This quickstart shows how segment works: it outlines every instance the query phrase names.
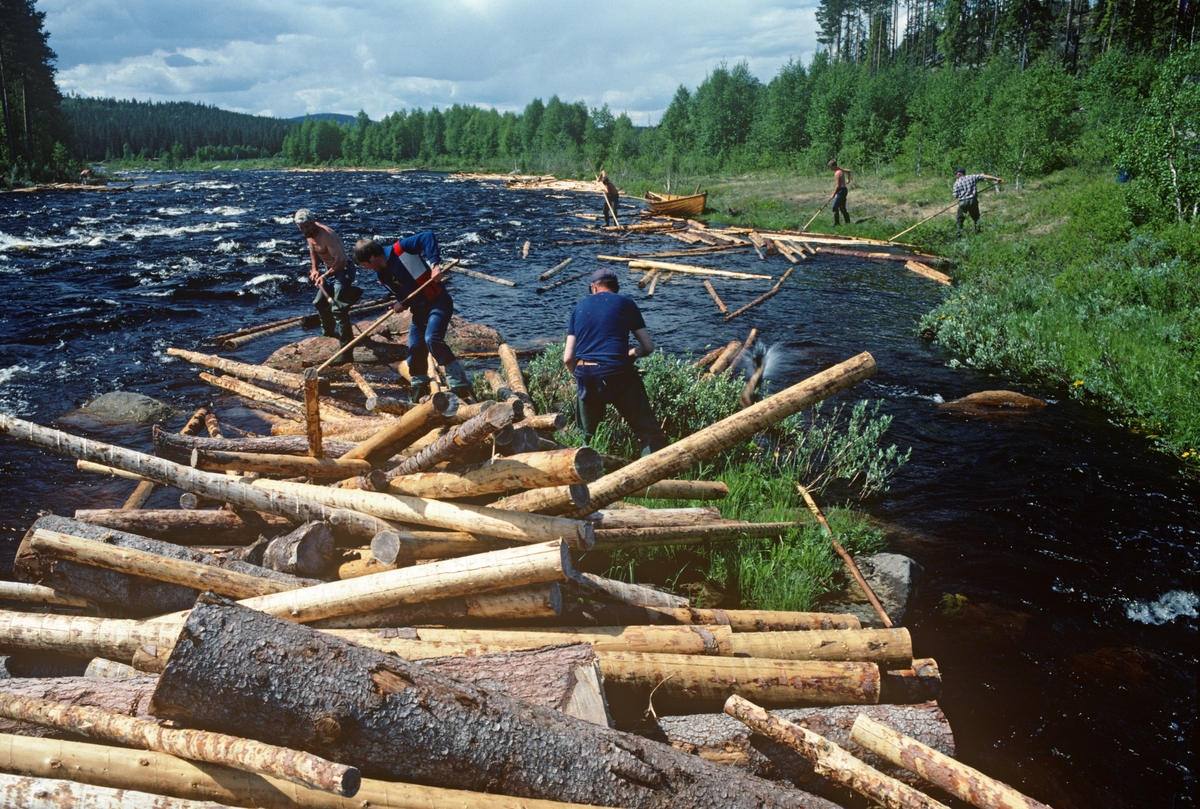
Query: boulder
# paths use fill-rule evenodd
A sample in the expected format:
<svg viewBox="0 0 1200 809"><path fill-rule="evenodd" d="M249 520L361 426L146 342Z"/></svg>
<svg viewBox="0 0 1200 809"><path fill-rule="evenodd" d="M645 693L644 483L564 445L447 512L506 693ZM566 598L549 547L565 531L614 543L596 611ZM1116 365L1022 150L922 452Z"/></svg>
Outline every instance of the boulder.
<svg viewBox="0 0 1200 809"><path fill-rule="evenodd" d="M411 313L406 311L393 316L379 329L353 349L353 362L358 363L393 363L405 358L407 353L408 331L411 325ZM339 348L337 338L317 336L283 346L268 357L264 364L270 367L293 372L302 372L303 368L322 364ZM501 340L500 334L492 328L469 322L454 315L447 331L447 342L455 353L496 351ZM356 331L360 332L370 326L373 320L364 320L356 324Z"/></svg>
<svg viewBox="0 0 1200 809"><path fill-rule="evenodd" d="M912 592L915 577L921 569L920 565L907 556L890 552L855 558L855 562L868 585L895 626L901 626ZM855 614L865 627L882 628L883 624L858 582L851 578L847 590L833 596L829 602L822 602L820 606L821 611Z"/></svg>
<svg viewBox="0 0 1200 809"><path fill-rule="evenodd" d="M124 391L114 391L100 396L84 405L80 410L94 417L120 423L148 423L164 421L172 415L174 409L165 403L145 395Z"/></svg>

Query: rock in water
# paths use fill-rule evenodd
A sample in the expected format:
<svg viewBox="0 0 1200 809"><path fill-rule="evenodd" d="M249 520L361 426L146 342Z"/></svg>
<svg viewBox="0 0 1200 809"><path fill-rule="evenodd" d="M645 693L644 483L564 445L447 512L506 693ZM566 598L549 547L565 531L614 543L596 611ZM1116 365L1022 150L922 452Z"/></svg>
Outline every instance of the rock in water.
<svg viewBox="0 0 1200 809"><path fill-rule="evenodd" d="M84 405L80 410L94 417L121 423L148 423L164 421L172 415L174 409L165 403L144 395L125 391L114 391L100 396Z"/></svg>

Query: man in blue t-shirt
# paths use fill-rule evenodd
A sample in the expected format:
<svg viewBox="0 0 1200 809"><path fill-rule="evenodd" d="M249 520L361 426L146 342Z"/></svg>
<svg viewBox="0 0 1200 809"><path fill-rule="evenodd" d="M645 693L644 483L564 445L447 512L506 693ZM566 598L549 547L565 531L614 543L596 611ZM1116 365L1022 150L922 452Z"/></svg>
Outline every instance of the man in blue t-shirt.
<svg viewBox="0 0 1200 809"><path fill-rule="evenodd" d="M633 359L651 354L655 347L636 303L630 297L618 294L619 282L613 270L602 268L595 271L591 277L590 296L577 304L571 314L563 359L564 363L574 374L577 384L577 419L586 441L590 442L605 414L606 405L613 404L641 442L643 456L665 447L668 440L653 412ZM628 337L632 333L638 345L630 348Z"/></svg>
<svg viewBox="0 0 1200 809"><path fill-rule="evenodd" d="M444 369L452 393L470 402L473 388L471 379L444 339L454 311L452 297L438 281L442 274L439 245L434 233L427 231L398 240L393 245L383 246L371 239L362 239L355 244L352 253L355 263L364 268L373 270L378 280L396 296L395 313L411 308L412 320L408 338L407 362L410 375L411 399L415 402L428 395L431 389L428 359L430 352Z"/></svg>

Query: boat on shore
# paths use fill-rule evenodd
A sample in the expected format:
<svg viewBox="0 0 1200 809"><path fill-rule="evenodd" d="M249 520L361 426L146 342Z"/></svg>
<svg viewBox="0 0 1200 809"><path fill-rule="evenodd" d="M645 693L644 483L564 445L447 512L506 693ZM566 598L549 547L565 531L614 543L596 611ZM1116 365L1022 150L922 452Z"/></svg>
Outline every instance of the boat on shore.
<svg viewBox="0 0 1200 809"><path fill-rule="evenodd" d="M645 197L647 204L647 212L653 215L660 215L680 217L696 216L703 213L705 208L707 192L690 195L659 194L647 191Z"/></svg>

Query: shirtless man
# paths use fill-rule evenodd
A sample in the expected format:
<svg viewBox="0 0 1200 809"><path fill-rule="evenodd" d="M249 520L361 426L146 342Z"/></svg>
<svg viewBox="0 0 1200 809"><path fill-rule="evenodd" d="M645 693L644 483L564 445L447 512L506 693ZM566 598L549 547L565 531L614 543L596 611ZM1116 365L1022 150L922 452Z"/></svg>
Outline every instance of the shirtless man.
<svg viewBox="0 0 1200 809"><path fill-rule="evenodd" d="M603 208L604 221L606 226L609 224L610 214L615 225L621 225L616 219L616 213L619 203L619 191L615 185L609 179L605 170L601 170L599 175L597 181L602 187L602 193L604 197Z"/></svg>
<svg viewBox="0 0 1200 809"><path fill-rule="evenodd" d="M835 190L832 198L833 204L833 215L835 228L839 223L839 211L847 224L851 222L846 206L846 201L848 193L847 186L847 176L851 171L839 167L836 160L830 160L827 166L834 172L835 180Z"/></svg>
<svg viewBox="0 0 1200 809"><path fill-rule="evenodd" d="M313 303L320 316L324 337L337 337L343 346L354 338L349 308L357 299L357 288L352 287L356 267L350 262L339 237L332 229L316 220L315 214L308 209L300 209L295 213L294 220L306 239L309 248L311 265L309 276L318 291ZM320 271L321 263L326 269L324 273Z"/></svg>

